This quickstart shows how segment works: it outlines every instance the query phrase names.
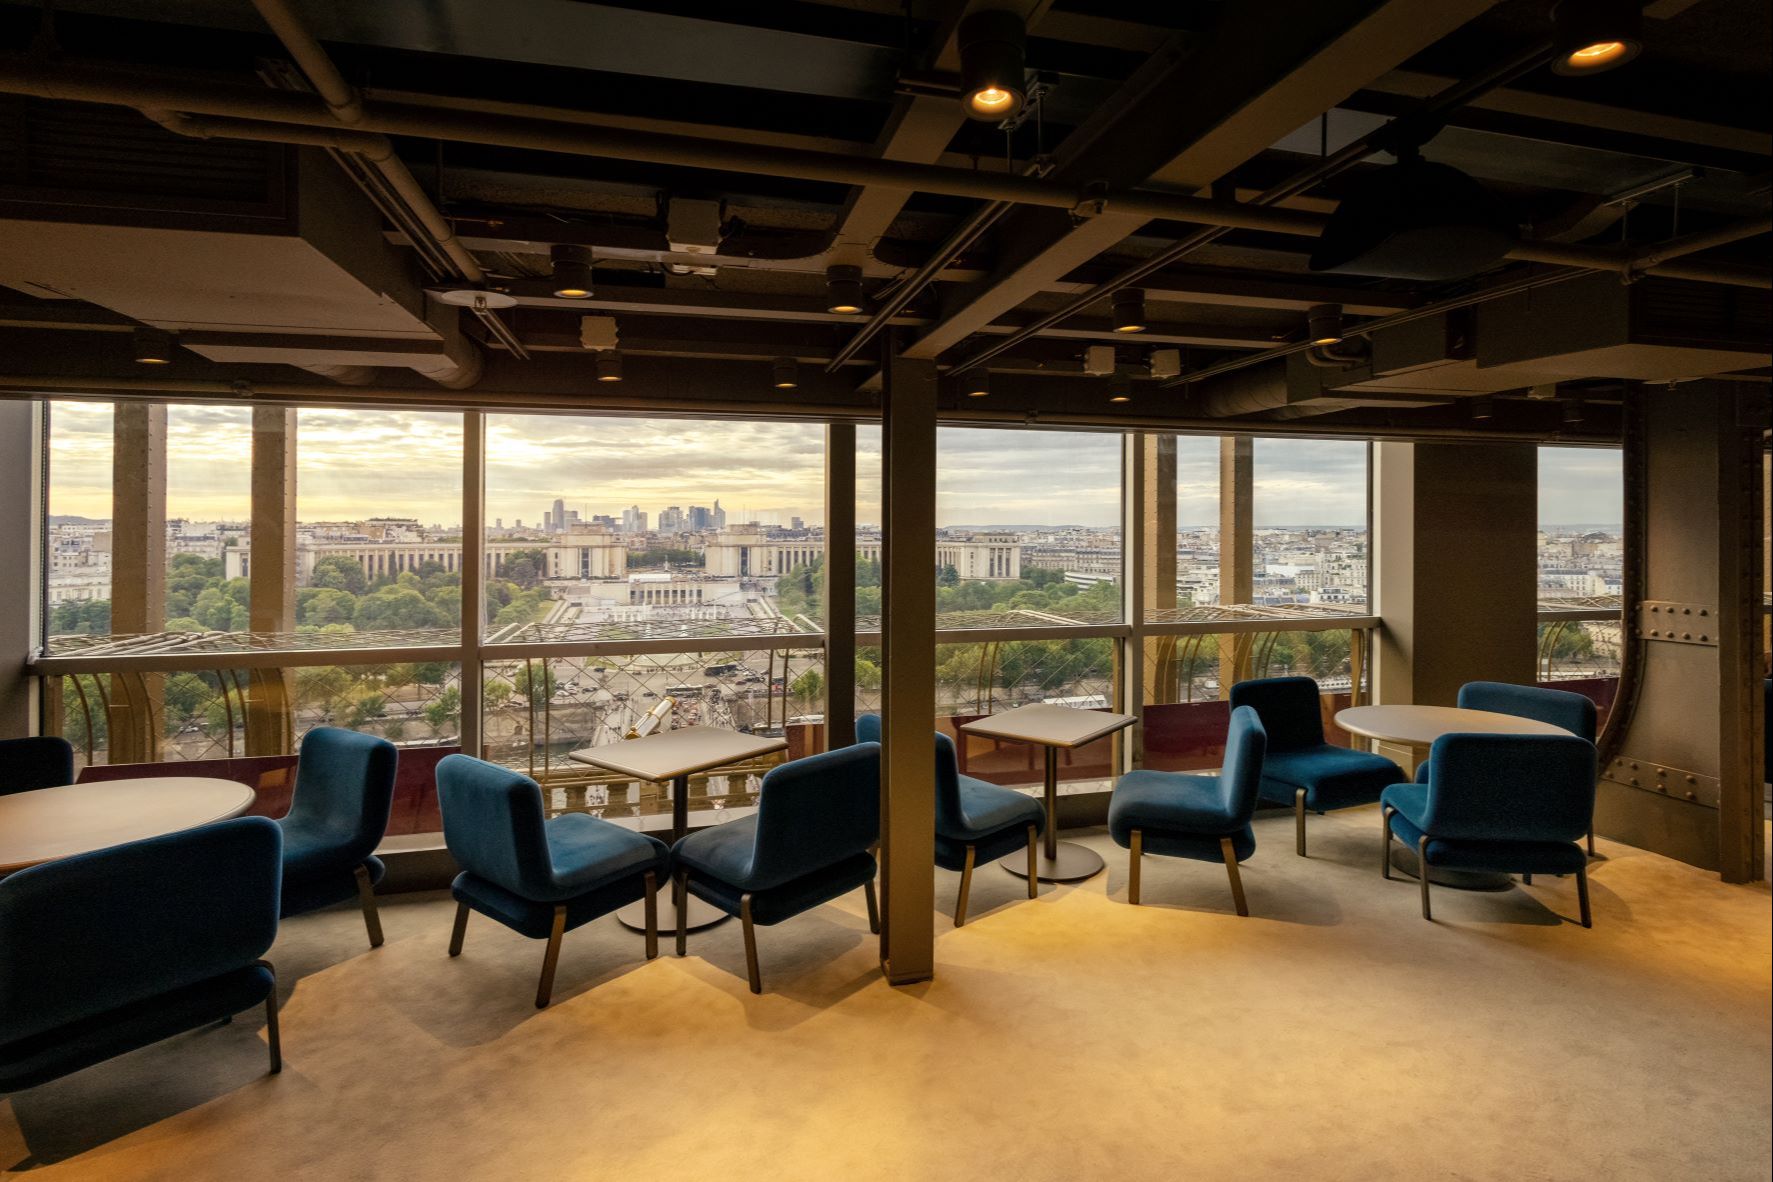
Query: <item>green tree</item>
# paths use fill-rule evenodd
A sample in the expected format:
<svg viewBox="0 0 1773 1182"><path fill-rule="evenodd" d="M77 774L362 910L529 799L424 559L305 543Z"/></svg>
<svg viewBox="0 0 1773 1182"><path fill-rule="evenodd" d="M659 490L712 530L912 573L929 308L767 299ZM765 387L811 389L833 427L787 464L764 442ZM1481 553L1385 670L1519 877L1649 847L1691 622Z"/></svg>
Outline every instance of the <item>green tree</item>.
<svg viewBox="0 0 1773 1182"><path fill-rule="evenodd" d="M332 587L309 586L297 590L296 619L297 625L349 624L354 619L357 603L357 597L347 591Z"/></svg>
<svg viewBox="0 0 1773 1182"><path fill-rule="evenodd" d="M328 556L320 559L315 563L309 581L311 586L345 591L354 596L362 596L368 589L366 577L360 564L340 556Z"/></svg>
<svg viewBox="0 0 1773 1182"><path fill-rule="evenodd" d="M543 671L538 675L531 672L539 667L526 661L518 670L514 682L514 692L521 698L527 698L532 706L541 706L551 698L556 688L557 680L552 670L545 661L539 668Z"/></svg>
<svg viewBox="0 0 1773 1182"><path fill-rule="evenodd" d="M483 702L487 709L496 710L504 706L510 698L512 693L512 687L510 683L500 678L495 678L486 682L483 687Z"/></svg>
<svg viewBox="0 0 1773 1182"><path fill-rule="evenodd" d="M857 688L877 691L882 686L882 671L880 665L870 660L858 657L855 664L855 677Z"/></svg>
<svg viewBox="0 0 1773 1182"><path fill-rule="evenodd" d="M800 707L803 712L819 701L823 693L824 681L822 674L817 669L808 669L795 678L789 685L789 692L792 698Z"/></svg>
<svg viewBox="0 0 1773 1182"><path fill-rule="evenodd" d="M460 693L456 687L452 686L447 688L423 709L424 717L434 731L440 733L456 719L460 711Z"/></svg>
<svg viewBox="0 0 1773 1182"><path fill-rule="evenodd" d="M348 729L359 730L381 717L387 710L387 699L381 693L367 689L360 689L354 697L350 699L346 711L344 724Z"/></svg>
<svg viewBox="0 0 1773 1182"><path fill-rule="evenodd" d="M420 591L411 586L389 585L361 597L357 602L353 623L358 631L435 628L448 626L451 621L440 611L426 600Z"/></svg>

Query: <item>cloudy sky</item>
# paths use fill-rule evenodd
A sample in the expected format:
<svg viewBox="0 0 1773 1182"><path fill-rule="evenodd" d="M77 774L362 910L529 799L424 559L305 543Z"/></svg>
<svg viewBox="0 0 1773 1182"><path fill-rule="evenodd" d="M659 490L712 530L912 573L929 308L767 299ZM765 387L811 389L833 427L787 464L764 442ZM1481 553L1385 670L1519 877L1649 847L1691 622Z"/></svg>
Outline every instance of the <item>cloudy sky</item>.
<svg viewBox="0 0 1773 1182"><path fill-rule="evenodd" d="M654 522L664 506L722 503L730 520L823 522L823 428L805 424L489 415L486 518L536 523L557 496L586 517L639 505ZM459 522L461 419L451 414L299 411L298 518L309 521L409 515L431 524ZM1112 525L1119 519L1120 447L1116 436L1025 430L942 429L940 438L938 523L943 525L1048 524ZM1255 443L1257 525L1358 525L1365 516L1366 448L1361 442L1262 438ZM178 405L168 409L168 513L197 520L245 519L249 504L250 412L247 408ZM51 414L51 513L109 517L112 413L104 404L58 402ZM1617 452L1541 448L1541 521L1546 524L1609 524L1619 521L1620 470ZM1183 528L1217 522L1218 446L1215 439L1183 438L1179 447L1178 509ZM879 431L862 427L859 437L858 517L866 524L879 521Z"/></svg>

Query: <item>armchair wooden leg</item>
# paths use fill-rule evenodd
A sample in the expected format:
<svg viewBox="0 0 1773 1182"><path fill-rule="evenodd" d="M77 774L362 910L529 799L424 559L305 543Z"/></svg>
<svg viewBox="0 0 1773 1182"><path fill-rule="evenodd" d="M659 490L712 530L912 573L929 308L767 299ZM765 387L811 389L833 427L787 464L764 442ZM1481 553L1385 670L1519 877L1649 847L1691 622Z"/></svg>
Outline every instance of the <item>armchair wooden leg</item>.
<svg viewBox="0 0 1773 1182"><path fill-rule="evenodd" d="M261 960L256 963L271 973L272 977L271 989L266 998L266 1026L269 1060L269 1074L277 1074L281 1072L282 1066L277 987L274 967L267 961Z"/></svg>
<svg viewBox="0 0 1773 1182"><path fill-rule="evenodd" d="M679 958L685 956L687 949L687 901L688 897L686 872L680 870L673 875L673 896L677 917L675 953Z"/></svg>
<svg viewBox="0 0 1773 1182"><path fill-rule="evenodd" d="M761 994L762 988L757 952L754 927L751 911L751 895L748 891L741 896L740 916L747 963L747 968L750 991L754 994Z"/></svg>
<svg viewBox="0 0 1773 1182"><path fill-rule="evenodd" d="M1418 871L1423 919L1432 922L1430 898L1429 868L1426 858L1426 846L1429 838L1425 835L1418 840L1417 849L1419 860Z"/></svg>
<svg viewBox="0 0 1773 1182"><path fill-rule="evenodd" d="M864 885L865 900L867 905L870 933L879 935L880 927L879 908L874 879L870 879Z"/></svg>
<svg viewBox="0 0 1773 1182"><path fill-rule="evenodd" d="M658 931L657 878L655 872L649 871L644 875L645 893L645 955L647 960L655 959L658 955Z"/></svg>
<svg viewBox="0 0 1773 1182"><path fill-rule="evenodd" d="M1130 905L1138 905L1140 901L1142 850L1142 830L1135 829L1131 831L1130 844L1128 900Z"/></svg>
<svg viewBox="0 0 1773 1182"><path fill-rule="evenodd" d="M1596 857L1595 832L1592 823L1587 832L1587 853L1590 858Z"/></svg>
<svg viewBox="0 0 1773 1182"><path fill-rule="evenodd" d="M565 905L557 905L554 909L553 921L548 941L535 1003L537 1008L545 1008L550 1002L553 982L565 929L566 909Z"/></svg>
<svg viewBox="0 0 1773 1182"><path fill-rule="evenodd" d="M1588 886L1587 869L1583 868L1576 871L1581 923L1586 928L1592 928L1592 919Z"/></svg>
<svg viewBox="0 0 1773 1182"><path fill-rule="evenodd" d="M1239 916L1247 917L1249 913L1232 840L1228 837L1221 837L1220 847L1227 869L1236 912Z"/></svg>
<svg viewBox="0 0 1773 1182"><path fill-rule="evenodd" d="M1029 825L1027 832L1027 870L1028 898L1033 899L1038 898L1038 879L1037 846L1039 834L1037 826Z"/></svg>
<svg viewBox="0 0 1773 1182"><path fill-rule="evenodd" d="M380 947L385 941L373 887L367 868L361 864L354 869L358 893L371 948Z"/></svg>
<svg viewBox="0 0 1773 1182"><path fill-rule="evenodd" d="M448 953L452 957L459 956L462 950L470 910L466 902L458 902Z"/></svg>
<svg viewBox="0 0 1773 1182"><path fill-rule="evenodd" d="M1306 830L1306 789L1296 789L1295 798L1296 854L1301 857L1307 857Z"/></svg>
<svg viewBox="0 0 1773 1182"><path fill-rule="evenodd" d="M1532 885L1532 873L1524 873L1522 876L1522 881L1524 885Z"/></svg>
<svg viewBox="0 0 1773 1182"><path fill-rule="evenodd" d="M971 880L975 861L976 846L968 844L966 848L953 921L955 927L963 926L966 919Z"/></svg>
<svg viewBox="0 0 1773 1182"><path fill-rule="evenodd" d="M1390 829L1389 818L1395 810L1387 806L1382 808L1382 828L1381 867L1382 877L1388 881L1391 877L1390 873L1389 850L1392 835Z"/></svg>

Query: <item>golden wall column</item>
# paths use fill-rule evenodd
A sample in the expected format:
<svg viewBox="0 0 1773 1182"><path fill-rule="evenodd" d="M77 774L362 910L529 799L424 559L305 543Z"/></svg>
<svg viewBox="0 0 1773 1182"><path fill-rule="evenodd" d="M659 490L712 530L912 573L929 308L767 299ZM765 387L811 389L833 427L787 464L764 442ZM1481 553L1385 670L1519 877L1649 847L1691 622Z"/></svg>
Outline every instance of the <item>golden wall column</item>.
<svg viewBox="0 0 1773 1182"><path fill-rule="evenodd" d="M1148 619L1154 614L1171 613L1178 607L1177 508L1177 436L1164 434L1149 434L1138 437L1143 456L1141 486L1132 493L1144 501L1140 522L1143 564L1134 575L1142 581L1142 605ZM1154 647L1145 654L1144 702L1165 703L1175 700L1177 681L1174 637L1155 637Z"/></svg>
<svg viewBox="0 0 1773 1182"><path fill-rule="evenodd" d="M1253 598L1253 440L1248 437L1222 437L1220 467L1219 604L1249 604ZM1220 698L1228 698L1231 686L1249 675L1249 634L1230 634L1220 637Z"/></svg>
<svg viewBox="0 0 1773 1182"><path fill-rule="evenodd" d="M167 410L163 404L120 402L114 407L111 632L118 635L140 635L164 630L167 563ZM153 762L160 757L164 710L163 675L122 673L113 675L108 718L109 763Z"/></svg>
<svg viewBox="0 0 1773 1182"><path fill-rule="evenodd" d="M292 633L296 626L297 411L288 407L254 406L252 424L251 519L249 575L250 595L250 630L254 633ZM245 750L247 755L277 755L293 751L294 726L291 672L283 669L253 669L245 705Z"/></svg>

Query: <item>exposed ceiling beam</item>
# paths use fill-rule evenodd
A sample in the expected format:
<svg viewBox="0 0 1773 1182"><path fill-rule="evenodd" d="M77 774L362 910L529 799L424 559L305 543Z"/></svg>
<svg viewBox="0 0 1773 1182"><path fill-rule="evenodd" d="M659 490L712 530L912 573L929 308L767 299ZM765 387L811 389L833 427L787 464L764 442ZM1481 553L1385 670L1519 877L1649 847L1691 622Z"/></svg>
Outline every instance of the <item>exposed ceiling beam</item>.
<svg viewBox="0 0 1773 1182"><path fill-rule="evenodd" d="M1121 93L1121 99L1062 143L1055 178L1078 185L1104 180L1111 188L1147 184L1196 192L1490 7L1494 0L1389 0L1380 4L1292 0L1284 4L1230 6L1195 54L1184 54L1179 43L1158 50ZM1050 210L1018 210L1004 223L1000 237L1015 250L988 279L950 295L942 318L906 350L913 357L937 358L1056 279L1087 263L1139 228L1145 219L1111 212L1081 222Z"/></svg>

